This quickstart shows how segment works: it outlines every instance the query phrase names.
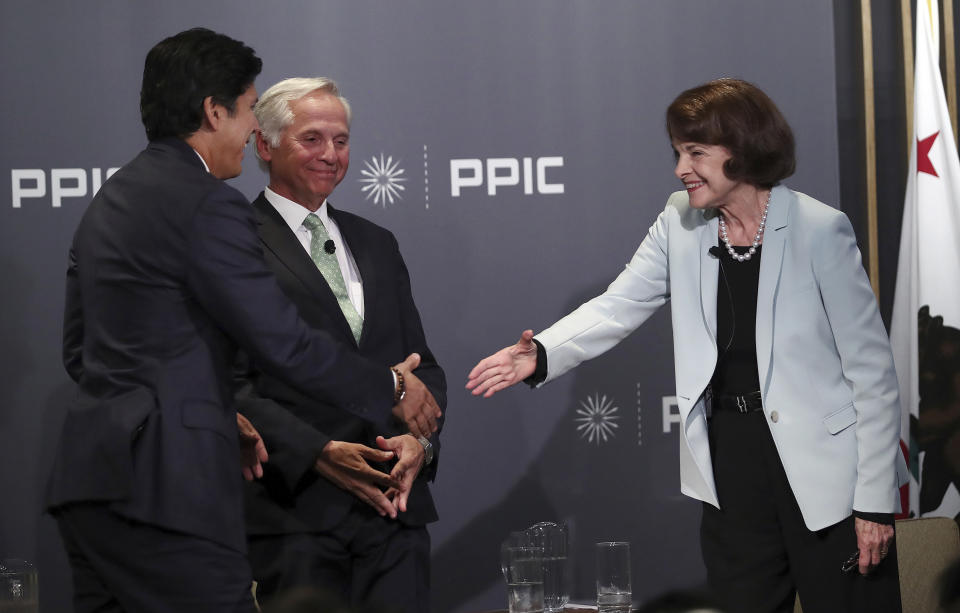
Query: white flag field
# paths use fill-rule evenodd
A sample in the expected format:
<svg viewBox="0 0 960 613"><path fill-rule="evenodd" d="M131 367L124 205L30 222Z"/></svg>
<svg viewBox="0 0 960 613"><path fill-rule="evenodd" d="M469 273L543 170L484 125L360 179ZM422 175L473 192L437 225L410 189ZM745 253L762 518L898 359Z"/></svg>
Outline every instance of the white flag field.
<svg viewBox="0 0 960 613"><path fill-rule="evenodd" d="M913 135L906 191L891 332L891 340L901 393L902 415L902 437L909 448L911 480L909 487L910 510L913 516L942 516L959 518L960 512L960 165L939 68L939 12L936 0L917 0Z"/></svg>

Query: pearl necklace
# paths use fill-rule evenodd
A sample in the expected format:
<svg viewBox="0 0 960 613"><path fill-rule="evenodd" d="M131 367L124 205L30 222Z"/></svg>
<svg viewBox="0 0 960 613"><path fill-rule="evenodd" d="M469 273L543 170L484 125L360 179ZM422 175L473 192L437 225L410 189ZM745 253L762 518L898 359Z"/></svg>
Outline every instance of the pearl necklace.
<svg viewBox="0 0 960 613"><path fill-rule="evenodd" d="M720 237L725 244L728 252L734 260L741 262L750 260L753 254L755 254L764 233L766 219L772 193L772 189L768 195L756 234L752 243L747 253L741 255L737 253L731 245L729 240L725 221L722 212L719 216L719 221Z"/></svg>

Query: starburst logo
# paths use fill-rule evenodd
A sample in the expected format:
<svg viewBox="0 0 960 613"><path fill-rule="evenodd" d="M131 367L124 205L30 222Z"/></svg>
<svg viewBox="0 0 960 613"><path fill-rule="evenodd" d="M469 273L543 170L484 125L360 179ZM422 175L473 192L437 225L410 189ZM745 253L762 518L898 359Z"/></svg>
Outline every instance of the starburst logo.
<svg viewBox="0 0 960 613"><path fill-rule="evenodd" d="M407 179L402 176L405 171L399 167L399 161L394 161L391 155L385 158L381 152L380 157L374 156L369 160L364 161L365 169L360 170L363 177L359 181L366 184L360 190L366 193L366 200L373 199L374 204L378 204L385 208L389 204L401 200L400 194L406 189L403 184Z"/></svg>
<svg viewBox="0 0 960 613"><path fill-rule="evenodd" d="M588 443L594 442L598 445L602 442L606 442L615 435L615 430L620 426L616 423L619 418L616 414L620 408L614 406L613 400L608 400L607 396L596 393L580 403L583 408L575 411L582 416L574 419L578 422L582 422L576 427L582 438L586 438Z"/></svg>

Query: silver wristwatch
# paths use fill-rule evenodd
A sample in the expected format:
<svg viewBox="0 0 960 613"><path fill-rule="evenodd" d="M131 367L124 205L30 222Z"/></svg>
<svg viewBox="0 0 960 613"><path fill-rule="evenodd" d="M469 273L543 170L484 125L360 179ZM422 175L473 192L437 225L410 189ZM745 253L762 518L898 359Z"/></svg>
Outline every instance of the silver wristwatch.
<svg viewBox="0 0 960 613"><path fill-rule="evenodd" d="M418 436L417 439L419 443L423 446L425 454L424 466L430 465L433 460L434 456L434 451L432 443L426 438L422 436Z"/></svg>

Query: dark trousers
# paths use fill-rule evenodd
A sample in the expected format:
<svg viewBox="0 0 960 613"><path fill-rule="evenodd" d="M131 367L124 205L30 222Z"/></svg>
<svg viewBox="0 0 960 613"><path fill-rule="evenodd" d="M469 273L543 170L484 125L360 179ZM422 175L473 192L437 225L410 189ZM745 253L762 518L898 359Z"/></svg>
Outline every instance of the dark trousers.
<svg viewBox="0 0 960 613"><path fill-rule="evenodd" d="M205 539L134 521L115 514L105 504L83 503L62 507L55 514L73 574L75 613L251 613L254 609L250 590L251 580L249 565L243 553Z"/></svg>
<svg viewBox="0 0 960 613"><path fill-rule="evenodd" d="M335 529L324 532L253 536L249 538L249 554L257 587L258 602L263 605L297 587L308 586L333 594L352 607L368 606L387 613L427 613L429 609L430 538L426 528L405 526L396 521L381 517L361 502Z"/></svg>
<svg viewBox="0 0 960 613"><path fill-rule="evenodd" d="M857 549L853 515L835 525L814 532L807 529L790 486L762 411L742 414L734 411L717 411L710 419L709 436L720 509L704 503L701 525L701 544L710 587L729 613L791 613L797 591L805 613L901 613L896 547L893 543L885 560L866 578L857 572L841 573L841 566Z"/></svg>

